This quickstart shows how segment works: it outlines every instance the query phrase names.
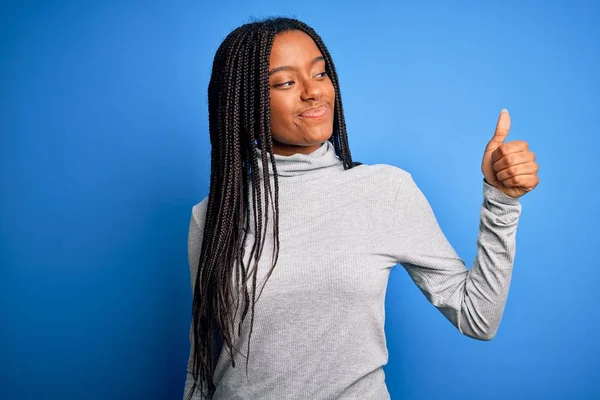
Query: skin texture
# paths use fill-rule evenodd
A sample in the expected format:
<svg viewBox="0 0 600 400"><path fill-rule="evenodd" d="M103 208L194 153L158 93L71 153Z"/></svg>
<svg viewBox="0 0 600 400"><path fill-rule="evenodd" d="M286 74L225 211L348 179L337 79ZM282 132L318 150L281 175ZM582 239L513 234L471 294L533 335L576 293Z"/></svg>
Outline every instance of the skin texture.
<svg viewBox="0 0 600 400"><path fill-rule="evenodd" d="M487 182L510 197L516 198L520 197L534 189L538 185L539 181L538 173L539 167L535 160L535 154L530 150L527 142L519 140L504 143L510 129L511 123L510 115L507 110L502 110L497 123L494 135L486 147L482 161L482 172Z"/></svg>
<svg viewBox="0 0 600 400"><path fill-rule="evenodd" d="M308 154L314 151L330 138L333 132L335 93L333 85L325 70L325 61L321 59L322 55L315 43L308 35L301 31L295 30L280 33L275 36L270 56L269 76L270 92L271 130L274 154L289 156L298 153ZM304 111L324 105L326 111L324 116L317 118L311 118L301 115Z"/></svg>

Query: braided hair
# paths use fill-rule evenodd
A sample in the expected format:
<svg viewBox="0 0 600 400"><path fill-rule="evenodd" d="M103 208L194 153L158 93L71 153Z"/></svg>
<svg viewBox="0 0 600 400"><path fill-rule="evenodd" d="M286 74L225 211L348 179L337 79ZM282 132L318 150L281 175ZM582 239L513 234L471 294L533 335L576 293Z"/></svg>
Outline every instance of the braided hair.
<svg viewBox="0 0 600 400"><path fill-rule="evenodd" d="M235 342L231 299L234 294L240 294L237 298L243 297L243 307L239 331L250 307L251 315L249 339L252 333L256 296L257 267L263 247L269 215L268 200L274 196L273 225L274 261L268 274L267 280L275 266L279 249L278 222L279 218L278 183L277 169L273 154L270 126L269 81L269 65L270 53L275 36L279 33L292 30L301 30L312 38L325 59L327 73L335 90L333 133L329 140L333 145L337 156L342 160L345 170L361 164L352 161L347 135L338 79L331 56L319 35L309 26L295 19L276 17L248 23L232 31L220 45L214 58L208 91L209 127L211 150L211 168L210 185L202 244L194 286L192 312L193 344L193 385L186 399L190 400L200 384L202 398L211 398L216 388L212 379L221 346L226 345L231 353ZM244 264L244 252L250 221L249 189L252 189L253 221L255 236L249 259L254 261L254 270L249 270ZM259 175L257 148L261 149L262 181ZM269 159L274 173L274 188L270 188ZM247 283L252 273L252 294L248 293ZM234 289L232 279L234 272L239 286ZM264 226L261 194L265 205ZM249 360L246 356L246 373ZM248 357L250 349L250 338L248 344Z"/></svg>

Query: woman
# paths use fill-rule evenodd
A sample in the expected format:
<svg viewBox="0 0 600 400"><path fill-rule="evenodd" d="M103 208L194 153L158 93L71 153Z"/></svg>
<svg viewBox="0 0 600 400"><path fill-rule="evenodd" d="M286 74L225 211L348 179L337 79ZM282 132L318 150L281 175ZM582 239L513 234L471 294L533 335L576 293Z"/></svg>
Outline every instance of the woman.
<svg viewBox="0 0 600 400"><path fill-rule="evenodd" d="M483 196L477 258L470 271L456 254L439 227L430 206L408 172L390 165L363 165L351 159L338 80L331 57L319 36L308 26L294 19L278 18L246 24L228 35L215 55L208 92L211 152L211 179L209 196L193 207L189 236L189 257L194 298L190 356L184 398L253 399L389 399L382 368L388 356L384 331L384 298L390 269L400 263L432 304L465 335L482 340L492 339L499 325L507 296L515 251L515 235L521 208L518 198L538 184L536 158L524 142L503 143L511 120L503 109L494 136L486 148L482 162Z"/></svg>

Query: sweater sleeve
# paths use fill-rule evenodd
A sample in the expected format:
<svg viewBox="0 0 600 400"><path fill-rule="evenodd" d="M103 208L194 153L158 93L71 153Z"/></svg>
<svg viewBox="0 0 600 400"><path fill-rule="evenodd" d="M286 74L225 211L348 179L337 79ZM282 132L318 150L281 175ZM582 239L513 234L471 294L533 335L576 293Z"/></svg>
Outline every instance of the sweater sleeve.
<svg viewBox="0 0 600 400"><path fill-rule="evenodd" d="M192 215L190 220L188 238L188 259L190 271L190 278L192 294L193 296L195 282L203 237L204 219L206 205L206 201L200 203L193 208ZM190 349L187 366L187 371L184 389L183 399L185 400L190 392L194 381L192 372L193 364L193 354L194 350L193 331L190 323L189 337L190 345ZM198 381L192 400L201 400L201 386ZM207 391L205 382L203 383L202 390Z"/></svg>
<svg viewBox="0 0 600 400"><path fill-rule="evenodd" d="M469 270L463 260L457 255L440 228L430 205L410 174L406 174L395 195L393 225L396 261L402 265L425 296L462 334L480 340L491 340L495 335L501 320L508 294L516 247L516 231L521 209L519 200L506 195L483 180L483 201L481 206L476 258Z"/></svg>

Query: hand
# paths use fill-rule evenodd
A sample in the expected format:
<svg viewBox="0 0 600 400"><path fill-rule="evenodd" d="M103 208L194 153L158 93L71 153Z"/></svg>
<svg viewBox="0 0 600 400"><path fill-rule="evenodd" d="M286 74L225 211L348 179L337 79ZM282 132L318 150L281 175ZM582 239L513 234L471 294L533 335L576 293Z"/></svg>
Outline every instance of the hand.
<svg viewBox="0 0 600 400"><path fill-rule="evenodd" d="M527 142L519 140L503 143L510 130L510 116L507 110L502 110L496 126L495 134L491 140L487 145L484 154L481 169L487 183L495 187L507 195L514 198L520 197L534 189L539 184L539 179L537 173L539 168L535 160L535 154L529 150Z"/></svg>

